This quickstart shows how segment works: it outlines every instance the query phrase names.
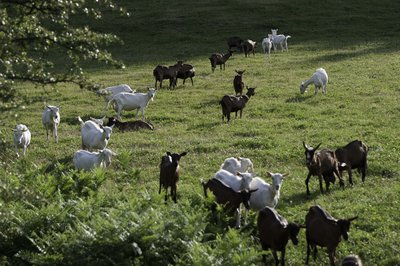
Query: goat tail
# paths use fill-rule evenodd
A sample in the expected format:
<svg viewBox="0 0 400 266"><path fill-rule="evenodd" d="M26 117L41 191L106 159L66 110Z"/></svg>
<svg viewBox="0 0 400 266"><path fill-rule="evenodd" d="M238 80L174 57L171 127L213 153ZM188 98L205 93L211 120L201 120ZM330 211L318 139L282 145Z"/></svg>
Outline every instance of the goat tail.
<svg viewBox="0 0 400 266"><path fill-rule="evenodd" d="M288 34L286 37L286 41L288 38L291 38L290 34L289 36Z"/></svg>

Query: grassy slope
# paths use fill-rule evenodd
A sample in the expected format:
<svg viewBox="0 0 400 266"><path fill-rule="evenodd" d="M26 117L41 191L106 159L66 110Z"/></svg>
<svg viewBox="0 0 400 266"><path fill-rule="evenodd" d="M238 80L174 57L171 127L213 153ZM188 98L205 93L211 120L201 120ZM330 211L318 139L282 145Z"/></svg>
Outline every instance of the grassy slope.
<svg viewBox="0 0 400 266"><path fill-rule="evenodd" d="M161 198L156 196L158 189L158 165L160 157L165 151L190 151L182 160L182 178L178 191L182 199L193 193L202 194L198 181L200 177L209 178L216 171L225 157L237 155L251 157L258 174L264 177L266 171L287 172L291 174L284 183L278 209L288 220L303 221L307 209L313 204L321 204L336 217L360 215L352 228L349 241L341 244L338 250L338 258L352 252L360 254L367 265L378 265L384 257L387 265L400 264L398 238L399 169L398 133L399 95L398 78L399 74L398 35L400 30L395 11L400 8L399 3L391 1L356 1L352 4L342 1L175 1L167 8L160 8L163 2L156 0L126 5L133 15L128 19L107 15L108 23L97 28L121 35L126 45L110 49L128 64L125 71L114 70L103 67L91 69L92 77L106 86L126 83L140 91L153 84L152 70L156 64L171 64L178 59L184 59L196 66L195 86L181 84L174 90L161 89L146 110L146 118L155 125L155 132L114 133L108 147L120 154L131 152L129 167L140 170L140 179L129 181L132 187L123 193L135 198L134 187L146 188L153 199L161 202ZM56 91L50 91L19 112L18 118L4 120L5 133L17 123L27 123L33 133L33 141L28 153L28 162L41 165L52 164L57 161L70 162L73 154L80 146L79 127L75 117L103 116L104 112L103 102L93 94L68 85L60 85ZM329 195L320 195L315 177L310 183L312 198L306 198L304 180L307 173L304 163L302 141L315 145L321 141L323 147L335 148L357 138L363 140L370 146L369 172L364 185L356 173L354 187L341 190L336 183ZM290 34L289 53L273 53L269 59L259 53L254 57L246 58L241 54L236 54L228 61L226 71L211 73L207 57L213 52L226 50L225 38L235 35L260 41L270 29L277 27L280 33ZM233 69L245 69L244 82L251 86L257 86L257 92L246 107L243 120L234 120L229 124L222 123L218 101L223 94L232 93ZM55 150L55 143L46 144L39 117L44 103L62 105L60 142ZM299 83L310 76L317 67L324 67L329 74L328 94L312 97L313 87L305 96L300 96L298 90ZM299 247L289 246L287 260L294 264L304 263L305 239L302 232ZM18 172L10 143L2 158L11 173ZM20 85L25 93L36 97L44 92L27 85ZM113 164L108 173L116 180L123 170ZM320 255L320 260L327 262L326 256ZM105 184L103 190L109 189Z"/></svg>

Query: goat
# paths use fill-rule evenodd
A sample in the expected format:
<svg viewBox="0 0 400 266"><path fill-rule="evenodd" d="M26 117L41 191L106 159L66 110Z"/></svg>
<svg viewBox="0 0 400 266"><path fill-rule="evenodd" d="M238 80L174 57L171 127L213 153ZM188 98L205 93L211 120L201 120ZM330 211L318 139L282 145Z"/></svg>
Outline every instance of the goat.
<svg viewBox="0 0 400 266"><path fill-rule="evenodd" d="M342 260L341 266L361 266L363 265L361 260L358 255L352 254L347 256Z"/></svg>
<svg viewBox="0 0 400 266"><path fill-rule="evenodd" d="M235 117L237 117L237 112L240 111L240 119L242 116L242 112L251 96L255 95L255 91L256 87L252 88L248 88L246 85L247 91L246 95L238 96L228 95L224 95L220 102L219 102L222 108L222 121L224 121L224 117L228 118L226 119L228 123L230 119L230 114L231 112L235 112Z"/></svg>
<svg viewBox="0 0 400 266"><path fill-rule="evenodd" d="M268 54L269 55L270 55L272 46L272 35L270 34L268 34L268 37L264 38L262 41L262 46L263 52Z"/></svg>
<svg viewBox="0 0 400 266"><path fill-rule="evenodd" d="M215 196L217 203L224 205L224 209L227 213L231 215L236 213L237 217L236 222L236 228L240 228L240 204L243 203L245 208L249 209L249 199L251 195L256 190L245 190L247 189L237 191L233 189L226 184L220 180L215 178L213 178L204 183L203 181L202 183L204 191L205 197L207 197L207 188L212 191Z"/></svg>
<svg viewBox="0 0 400 266"><path fill-rule="evenodd" d="M347 170L349 177L349 181L351 185L353 185L352 174L352 169L359 169L361 172L362 183L363 181L364 183L366 174L367 166L367 162L368 146L363 142L358 140L354 140L343 147L336 149L335 152L337 159L340 163L345 163L345 167L339 167L340 175L345 168Z"/></svg>
<svg viewBox="0 0 400 266"><path fill-rule="evenodd" d="M249 158L237 157L228 157L230 158L226 158L220 168L221 169L225 170L233 174L235 174L238 172L248 172L253 173L254 169L253 168L253 164Z"/></svg>
<svg viewBox="0 0 400 266"><path fill-rule="evenodd" d="M242 173L238 172L235 174L233 174L225 170L221 169L212 177L219 180L231 188L236 191L239 191L245 189L249 190L250 189L250 185L252 178L252 174L250 173Z"/></svg>
<svg viewBox="0 0 400 266"><path fill-rule="evenodd" d="M272 35L272 41L274 49L274 51L276 51L278 44L281 48L282 53L286 48L286 51L288 51L288 48L287 39L292 37L289 35L286 36L282 34L277 34L278 29L271 29Z"/></svg>
<svg viewBox="0 0 400 266"><path fill-rule="evenodd" d="M195 68L190 64L182 64L182 65L179 69L177 73L177 78L183 79L183 84L185 84L185 80L188 78L190 78L193 87L193 78L195 75Z"/></svg>
<svg viewBox="0 0 400 266"><path fill-rule="evenodd" d="M89 149L87 150L99 149L101 150L106 148L111 135L113 126L108 127L108 126L104 127L91 120L84 122L78 115L78 121L80 122L81 126L82 145L82 149Z"/></svg>
<svg viewBox="0 0 400 266"><path fill-rule="evenodd" d="M96 94L99 95L104 96L107 103L110 99L111 101L112 96L113 96L121 92L135 93L135 90L132 90L130 86L125 84L120 84L122 85L119 85L108 87L107 88L96 91Z"/></svg>
<svg viewBox="0 0 400 266"><path fill-rule="evenodd" d="M115 127L122 131L133 131L141 129L145 129L154 130L154 129L153 125L147 122L139 120L133 121L122 122L116 118L112 117L109 117L108 120L107 126L111 126L115 125Z"/></svg>
<svg viewBox="0 0 400 266"><path fill-rule="evenodd" d="M308 265L311 248L314 250L314 260L316 259L317 249L317 245L321 247L327 247L327 250L331 266L335 266L335 252L338 245L342 236L346 241L348 238L348 234L350 227L352 221L358 218L357 216L352 218L346 219L337 219L333 218L330 214L319 205L311 206L306 216L305 222L306 226L306 232L307 250L306 265Z"/></svg>
<svg viewBox="0 0 400 266"><path fill-rule="evenodd" d="M121 119L121 114L122 110L130 111L136 109L136 120L138 117L138 113L141 109L142 117L143 122L144 120L144 110L147 106L150 100L154 100L153 99L157 90L153 88L149 88L147 93L125 93L123 92L113 96L111 100L108 102L107 109L111 103L115 103L115 110L117 114L117 119Z"/></svg>
<svg viewBox="0 0 400 266"><path fill-rule="evenodd" d="M327 149L323 149L317 152L316 152L319 147L321 143L314 148L307 145L303 140L303 145L305 149L306 165L309 171L305 182L307 190L307 195L310 195L309 186L308 187L309 180L312 175L318 176L319 180L320 188L321 193L323 193L322 179L324 179L326 186L326 190L329 191L329 183L335 183L335 178L334 174L338 177L340 182L340 186L343 187L344 183L341 175L339 171L339 165L343 166L346 164L340 164L337 159L335 153L331 150Z"/></svg>
<svg viewBox="0 0 400 266"><path fill-rule="evenodd" d="M18 124L13 130L13 140L15 148L15 150L17 158L19 158L19 147L23 147L23 156L27 155L26 154L27 149L30 144L31 140L31 133L26 125L22 124Z"/></svg>
<svg viewBox="0 0 400 266"><path fill-rule="evenodd" d="M153 75L155 78L155 88L157 88L157 80L160 84L160 88L162 88L162 83L163 79L169 79L170 83L169 82L169 87L171 90L171 87L176 87L176 85L177 75L179 70L182 66L183 61L177 61L176 65L170 66L166 66L158 65L153 71Z"/></svg>
<svg viewBox="0 0 400 266"><path fill-rule="evenodd" d="M234 89L237 97L239 95L241 96L243 91L244 85L243 80L242 82L242 77L245 71L245 70L242 71L238 70L240 71L235 70L235 73L236 71L237 75L235 75L233 82Z"/></svg>
<svg viewBox="0 0 400 266"><path fill-rule="evenodd" d="M260 242L263 250L271 249L275 262L276 266L280 265L279 264L279 260L277 255L277 251L281 251L281 258L280 262L282 266L286 265L285 264L285 256L286 246L290 237L293 244L296 245L298 244L298 234L301 228L305 228L305 226L294 223L288 223L286 219L280 215L278 213L276 210L270 207L264 207L259 213L257 220L257 225L259 233ZM266 255L263 255L263 260L266 264Z"/></svg>
<svg viewBox="0 0 400 266"><path fill-rule="evenodd" d="M220 65L220 70L222 70L222 65L224 70L225 70L225 64L228 59L232 56L233 52L234 51L228 50L228 52L224 54L216 53L212 54L209 58L211 65L212 72L214 72L217 65Z"/></svg>
<svg viewBox="0 0 400 266"><path fill-rule="evenodd" d="M177 183L179 180L179 162L181 158L187 154L187 152L179 153L181 154L167 152L166 155L162 156L160 166L160 172L159 195L161 192L161 187L165 188L165 201L167 201L168 193L168 187L170 187L171 196L174 202L177 203Z"/></svg>
<svg viewBox="0 0 400 266"><path fill-rule="evenodd" d="M55 138L56 143L58 143L58 139L57 128L60 123L60 108L56 106L52 106L48 105L50 106L46 106L42 114L42 123L45 128L46 131L47 141L49 141L49 132L47 131L51 130L52 131Z"/></svg>
<svg viewBox="0 0 400 266"><path fill-rule="evenodd" d="M105 168L109 166L111 163L111 157L116 155L115 153L108 149L104 149L97 152L92 152L84 150L79 150L74 154L73 161L75 168L75 169L88 171L93 169L97 167Z"/></svg>
<svg viewBox="0 0 400 266"><path fill-rule="evenodd" d="M257 44L255 41L249 40L244 40L242 44L242 48L245 54L245 57L247 57L251 51L252 52L254 57L255 53L255 49Z"/></svg>
<svg viewBox="0 0 400 266"><path fill-rule="evenodd" d="M235 36L233 37L231 37L227 39L228 49L231 50L231 48L235 47L236 48L240 51L242 51L242 44L243 40L239 37Z"/></svg>
<svg viewBox="0 0 400 266"><path fill-rule="evenodd" d="M311 84L315 84L315 88L314 97L317 93L319 88L322 88L322 91L325 95L326 93L326 87L328 80L328 76L326 71L322 68L318 68L315 73L311 76L311 78L301 83L300 88L300 93L303 94L307 91L307 87Z"/></svg>

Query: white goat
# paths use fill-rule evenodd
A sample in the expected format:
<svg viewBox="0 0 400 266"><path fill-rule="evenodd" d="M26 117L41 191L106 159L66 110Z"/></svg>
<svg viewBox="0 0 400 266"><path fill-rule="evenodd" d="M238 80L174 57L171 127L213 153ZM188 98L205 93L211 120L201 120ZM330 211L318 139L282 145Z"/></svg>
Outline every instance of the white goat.
<svg viewBox="0 0 400 266"><path fill-rule="evenodd" d="M107 145L111 135L113 126L109 127L108 126L104 127L91 120L84 122L79 116L78 119L81 124L82 145L82 149L86 149L90 150L95 149L104 149Z"/></svg>
<svg viewBox="0 0 400 266"><path fill-rule="evenodd" d="M277 205L280 195L280 189L282 185L283 179L289 174L272 173L268 172L268 174L272 179L272 185L268 184L262 179L258 177L253 178L250 184L250 190L258 189L250 196L250 208L253 210L258 211L262 209L266 206L273 208Z"/></svg>
<svg viewBox="0 0 400 266"><path fill-rule="evenodd" d="M273 45L272 42L272 34L268 34L268 37L265 37L262 41L262 46L263 52L268 54L269 55L270 55L272 46Z"/></svg>
<svg viewBox="0 0 400 266"><path fill-rule="evenodd" d="M29 145L31 141L31 134L27 126L22 124L18 124L13 130L13 139L17 158L19 158L19 154L18 151L19 147L22 147L23 149L23 156L27 155L26 154L27 148Z"/></svg>
<svg viewBox="0 0 400 266"><path fill-rule="evenodd" d="M60 123L60 115L59 110L60 112L60 107L54 106L49 106L46 106L42 114L42 123L46 130L47 141L49 141L49 130L53 132L53 135L55 138L56 143L58 143L58 137L57 128Z"/></svg>
<svg viewBox="0 0 400 266"><path fill-rule="evenodd" d="M276 51L278 44L281 48L282 53L283 52L285 48L287 52L288 50L288 48L287 39L292 37L289 35L286 36L282 34L277 34L278 29L271 29L272 35L272 44L273 42L274 51Z"/></svg>
<svg viewBox="0 0 400 266"><path fill-rule="evenodd" d="M116 155L115 153L108 149L104 149L97 152L91 152L84 150L79 150L74 154L73 161L74 165L77 170L84 170L88 171L97 167L105 168L109 166L111 163L111 157Z"/></svg>
<svg viewBox="0 0 400 266"><path fill-rule="evenodd" d="M125 84L122 84L120 85L108 87L107 88L96 91L97 94L100 95L105 96L105 99L107 102L115 95L122 92L133 93L136 91L132 90L130 86Z"/></svg>
<svg viewBox="0 0 400 266"><path fill-rule="evenodd" d="M224 163L221 165L220 169L223 169L233 174L235 174L238 172L248 172L253 173L253 164L249 158L237 157L230 157L226 159L225 159Z"/></svg>
<svg viewBox="0 0 400 266"><path fill-rule="evenodd" d="M213 177L221 181L231 188L235 191L238 191L246 189L249 190L251 181L252 179L252 174L250 173L242 173L238 172L235 174L233 174L225 170L221 169Z"/></svg>
<svg viewBox="0 0 400 266"><path fill-rule="evenodd" d="M315 85L315 89L314 96L317 94L319 88L322 88L322 91L325 95L326 93L326 85L328 81L328 76L326 71L322 68L318 68L314 74L312 75L310 79L306 81L301 83L300 88L300 93L303 94L307 89L307 88L310 84L314 84Z"/></svg>
<svg viewBox="0 0 400 266"><path fill-rule="evenodd" d="M137 120L139 110L140 108L142 115L142 119L144 122L144 110L147 106L150 100L153 100L156 90L150 87L147 93L128 93L122 92L113 96L111 100L107 103L107 109L111 103L116 103L114 108L117 114L117 119L120 120L120 116L123 109L128 111L136 109L136 118Z"/></svg>

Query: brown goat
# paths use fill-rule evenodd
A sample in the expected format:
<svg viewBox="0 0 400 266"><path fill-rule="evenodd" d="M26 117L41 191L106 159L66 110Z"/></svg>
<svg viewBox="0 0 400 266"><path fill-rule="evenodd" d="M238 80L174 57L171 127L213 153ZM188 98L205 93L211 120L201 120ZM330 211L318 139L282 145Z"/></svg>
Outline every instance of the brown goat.
<svg viewBox="0 0 400 266"><path fill-rule="evenodd" d="M195 68L190 64L182 64L182 65L179 69L177 73L177 78L183 79L183 84L185 84L186 79L189 78L190 78L193 87L193 78L195 75Z"/></svg>
<svg viewBox="0 0 400 266"><path fill-rule="evenodd" d="M249 40L244 40L242 44L242 48L245 54L245 57L247 57L251 51L253 53L253 57L255 55L255 51L257 44L255 41Z"/></svg>
<svg viewBox="0 0 400 266"><path fill-rule="evenodd" d="M177 86L176 85L177 74L182 65L183 61L178 61L175 65L167 67L167 66L158 65L153 71L153 75L155 78L155 88L157 88L157 80L160 84L160 88L162 88L162 83L164 79L169 79L170 83L169 84L169 88Z"/></svg>
<svg viewBox="0 0 400 266"><path fill-rule="evenodd" d="M306 230L307 250L306 265L308 265L310 253L312 248L314 251L314 261L316 258L317 250L317 246L323 247L327 247L327 250L331 266L335 266L335 252L338 245L341 240L342 235L345 240L349 239L348 238L348 232L350 228L351 222L357 218L357 216L349 219L336 219L331 216L328 212L318 205L311 206L306 216Z"/></svg>
<svg viewBox="0 0 400 266"><path fill-rule="evenodd" d="M354 140L345 146L341 148L336 149L335 153L337 160L341 163L345 163L345 167L338 167L341 174L344 169L346 169L348 173L349 177L349 183L353 186L352 173L352 169L359 169L361 172L362 183L363 181L364 183L366 174L367 166L367 162L368 146L363 142L358 140Z"/></svg>
<svg viewBox="0 0 400 266"><path fill-rule="evenodd" d="M240 226L240 204L243 203L246 209L249 209L249 202L251 194L258 189L252 190L246 190L236 191L231 188L221 181L215 178L213 178L204 183L203 181L202 183L204 191L205 197L207 197L207 188L212 191L215 196L216 200L218 204L224 205L224 210L230 215L237 214L236 227L239 228Z"/></svg>
<svg viewBox="0 0 400 266"><path fill-rule="evenodd" d="M317 152L317 150L321 144L321 143L315 148L309 146L303 142L303 145L305 149L306 163L309 172L305 181L306 186L307 190L307 195L310 195L310 193L308 185L311 175L318 176L319 180L320 190L322 194L323 192L322 178L324 179L326 186L326 190L329 191L329 184L335 182L335 175L339 178L340 186L343 187L344 183L339 170L339 163L336 157L334 152L328 149L323 149Z"/></svg>
<svg viewBox="0 0 400 266"><path fill-rule="evenodd" d="M160 166L160 174L159 195L161 192L161 187L165 188L165 201L167 201L168 195L168 187L171 187L170 191L172 199L176 204L177 200L177 183L179 180L179 162L181 158L187 154L187 151L180 154L167 152L166 155L162 156Z"/></svg>
<svg viewBox="0 0 400 266"><path fill-rule="evenodd" d="M133 131L141 129L145 129L154 130L154 129L153 125L147 122L141 120L122 122L120 121L116 118L112 117L108 117L108 121L107 126L111 126L115 125L115 127L122 131Z"/></svg>
<svg viewBox="0 0 400 266"><path fill-rule="evenodd" d="M239 37L236 36L232 37L231 37L227 39L228 49L231 50L231 48L236 48L240 51L242 51L242 44L243 40Z"/></svg>
<svg viewBox="0 0 400 266"><path fill-rule="evenodd" d="M305 225L299 225L295 223L288 223L286 219L280 215L278 213L274 208L266 207L259 212L257 223L261 245L263 250L271 249L275 262L276 266L279 265L279 260L277 255L277 251L281 251L281 258L280 262L282 266L285 264L284 260L285 256L285 252L288 241L290 238L294 245L298 245L298 238L297 238L300 228L305 228ZM266 255L263 255L263 260L266 264Z"/></svg>
<svg viewBox="0 0 400 266"><path fill-rule="evenodd" d="M250 88L246 87L247 91L246 95L238 96L228 95L224 95L220 102L219 102L222 107L222 119L224 122L224 117L226 117L228 123L230 120L230 114L231 112L235 112L235 117L237 117L237 112L240 111L240 119L242 116L242 112L251 96L255 95L255 91L256 87L252 88Z"/></svg>
<svg viewBox="0 0 400 266"><path fill-rule="evenodd" d="M240 71L235 70L235 73L236 71L237 75L235 75L233 82L234 89L236 94L236 96L241 95L242 95L243 90L244 86L244 84L242 80L242 77L245 71L246 70Z"/></svg>
<svg viewBox="0 0 400 266"><path fill-rule="evenodd" d="M212 72L214 72L217 65L220 65L220 70L222 70L222 65L224 70L225 70L225 64L228 59L232 56L233 52L231 50L227 50L229 51L225 54L216 53L212 54L209 58L211 65Z"/></svg>

